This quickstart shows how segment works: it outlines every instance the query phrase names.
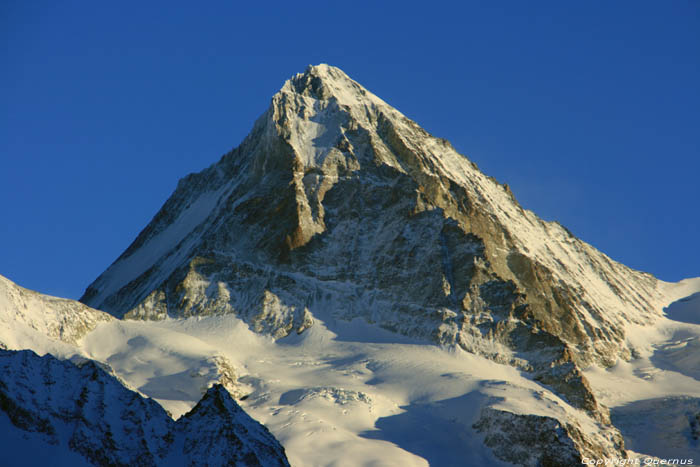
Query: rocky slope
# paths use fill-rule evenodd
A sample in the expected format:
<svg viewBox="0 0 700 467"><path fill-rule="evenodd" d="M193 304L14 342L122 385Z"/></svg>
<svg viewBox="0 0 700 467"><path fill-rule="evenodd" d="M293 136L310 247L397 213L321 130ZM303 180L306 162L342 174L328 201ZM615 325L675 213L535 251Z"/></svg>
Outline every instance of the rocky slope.
<svg viewBox="0 0 700 467"><path fill-rule="evenodd" d="M289 465L282 447L266 429L243 412L221 385L214 385L188 414L176 421L157 403L125 388L120 381L108 374L96 363L87 360L78 366L47 355L41 358L31 351L0 351L0 423L3 427L3 436L0 442L4 460L19 466L40 463L45 452L52 452L51 465L208 465L212 466L227 465L256 466Z"/></svg>
<svg viewBox="0 0 700 467"><path fill-rule="evenodd" d="M25 334L37 334L67 344L76 344L79 340L100 323L115 320L112 316L101 311L93 309L77 301L55 297L39 293L19 286L8 279L0 275L0 345L6 348L21 348L26 347L20 343Z"/></svg>

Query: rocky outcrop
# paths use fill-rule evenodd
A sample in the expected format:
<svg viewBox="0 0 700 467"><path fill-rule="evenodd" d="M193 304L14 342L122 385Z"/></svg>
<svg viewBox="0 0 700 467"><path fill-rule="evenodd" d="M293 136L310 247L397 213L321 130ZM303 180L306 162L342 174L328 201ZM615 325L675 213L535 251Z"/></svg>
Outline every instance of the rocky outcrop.
<svg viewBox="0 0 700 467"><path fill-rule="evenodd" d="M516 465L532 467L565 467L582 464L583 458L596 459L627 459L622 438L614 429L592 434L585 434L576 422L563 423L552 417L524 414L518 414L488 407L482 410L480 418L472 427L485 436L484 443L492 449L497 458Z"/></svg>
<svg viewBox="0 0 700 467"><path fill-rule="evenodd" d="M5 326L11 329L21 326L36 331L47 338L70 344L75 344L86 334L102 322L107 322L114 319L111 315L89 307L80 302L46 295L21 287L4 277L0 275L0 327ZM4 347L14 347L13 343L6 342ZM13 338L22 333L15 332ZM2 336L0 336L0 344L2 344Z"/></svg>
<svg viewBox="0 0 700 467"><path fill-rule="evenodd" d="M7 416L14 428L38 436L38 440L52 446L63 447L84 457L85 464L122 466L131 465L288 465L283 449L267 430L244 413L221 385L213 385L193 410L176 422L155 402L125 388L122 383L91 361L84 361L80 366L48 356L40 357L31 351L2 351L0 356L0 416ZM12 452L30 465L36 452Z"/></svg>

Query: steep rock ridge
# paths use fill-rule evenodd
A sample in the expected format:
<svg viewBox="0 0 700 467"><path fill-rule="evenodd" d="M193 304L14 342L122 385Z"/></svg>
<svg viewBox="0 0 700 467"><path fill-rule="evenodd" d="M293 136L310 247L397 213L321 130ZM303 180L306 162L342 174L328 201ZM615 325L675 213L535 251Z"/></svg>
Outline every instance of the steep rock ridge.
<svg viewBox="0 0 700 467"><path fill-rule="evenodd" d="M4 328L9 331L21 327L33 330L51 339L63 342L67 344L75 344L86 334L93 329L101 322L108 322L114 320L112 316L99 310L93 309L77 301L45 295L19 286L3 276L0 276L0 328ZM0 333L0 343L4 342L5 347L15 347L12 341L16 340L19 333L14 332Z"/></svg>
<svg viewBox="0 0 700 467"><path fill-rule="evenodd" d="M202 465L204 459L208 465L288 465L283 449L267 430L244 413L221 385L213 385L192 411L176 422L155 402L125 388L118 380L104 372L98 365L89 360L78 366L47 355L41 358L31 351L0 351L0 417L7 417L14 428L22 431L33 440L35 447L44 444L82 455L86 464L103 465ZM20 456L23 463L31 463L37 452L18 452L16 446L2 446L4 452L11 456Z"/></svg>
<svg viewBox="0 0 700 467"><path fill-rule="evenodd" d="M578 239L557 223L545 222L520 207L508 188L483 174L445 140L434 137L335 68L321 64L293 77L283 86L242 144L203 172L186 177L153 220L119 259L88 288L81 301L121 317L151 319L237 312L254 330L280 338L312 326L314 312L329 312L342 319L361 318L398 333L459 347L532 372L534 377L602 421L609 421L606 409L598 405L580 368L594 362L611 366L618 358L629 359L633 353L624 336L627 323L646 324L655 321L667 301L656 278L623 266Z"/></svg>

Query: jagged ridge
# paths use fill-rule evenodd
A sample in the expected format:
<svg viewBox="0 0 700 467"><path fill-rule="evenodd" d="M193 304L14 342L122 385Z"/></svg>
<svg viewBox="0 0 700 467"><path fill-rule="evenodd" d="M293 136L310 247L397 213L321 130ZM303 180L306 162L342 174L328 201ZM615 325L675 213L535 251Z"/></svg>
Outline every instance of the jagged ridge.
<svg viewBox="0 0 700 467"><path fill-rule="evenodd" d="M85 464L125 466L129 465L239 465L254 466L289 465L283 449L267 429L248 416L235 402L221 385L213 385L191 411L176 422L155 402L125 388L118 380L104 372L95 362L87 361L79 366L49 356L40 357L31 351L0 351L0 410L15 428L32 434L35 445L45 443L75 452L85 458ZM2 450L9 456L31 464L39 452L19 452L16 446L6 445ZM53 460L53 466L62 464L61 458Z"/></svg>

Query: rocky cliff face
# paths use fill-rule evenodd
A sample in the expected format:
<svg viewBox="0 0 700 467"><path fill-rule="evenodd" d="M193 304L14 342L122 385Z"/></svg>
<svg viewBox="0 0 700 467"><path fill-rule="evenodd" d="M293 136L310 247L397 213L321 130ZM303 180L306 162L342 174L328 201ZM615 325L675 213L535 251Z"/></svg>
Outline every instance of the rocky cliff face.
<svg viewBox="0 0 700 467"><path fill-rule="evenodd" d="M31 351L0 351L0 416L10 422L3 431L2 452L24 465L33 465L41 453L43 446L60 453L51 465L75 465L75 459L81 459L83 464L123 466L140 465L251 465L288 465L284 450L270 433L241 410L222 386L214 385L190 413L175 421L155 402L125 388L120 381L108 374L94 362L86 361L80 366L48 356L40 357ZM5 444L12 439L13 430L18 430L31 441L34 450L24 452L16 445ZM70 457L70 463L62 463Z"/></svg>
<svg viewBox="0 0 700 467"><path fill-rule="evenodd" d="M319 64L287 81L242 144L209 168L182 179L173 195L127 250L87 290L81 301L119 317L143 319L226 313L237 313L256 331L279 338L312 327L314 314L322 310L347 321L358 317L397 333L463 349L521 369L600 421L609 423L608 411L598 403L580 369L593 362L611 366L618 358L629 359L634 351L625 340L626 325L653 323L667 302L654 276L627 268L578 239L559 224L543 221L519 205L508 187L487 176L443 139L434 137L334 67Z"/></svg>

